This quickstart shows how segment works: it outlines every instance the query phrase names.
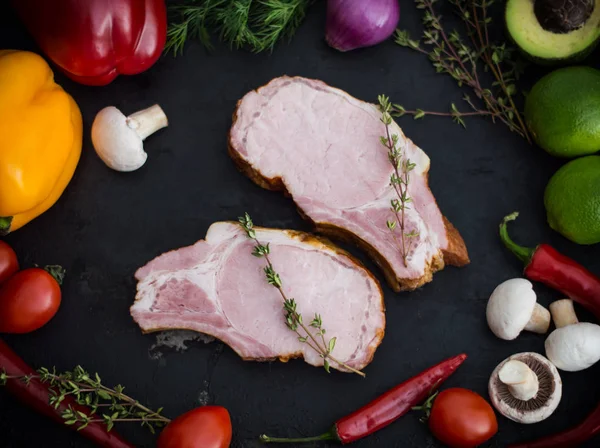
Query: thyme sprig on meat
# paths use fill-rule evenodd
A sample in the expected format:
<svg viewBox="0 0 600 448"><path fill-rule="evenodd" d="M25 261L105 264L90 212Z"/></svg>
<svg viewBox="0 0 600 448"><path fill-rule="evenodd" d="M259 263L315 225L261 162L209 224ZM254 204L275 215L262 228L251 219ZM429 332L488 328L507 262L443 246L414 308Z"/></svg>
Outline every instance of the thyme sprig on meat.
<svg viewBox="0 0 600 448"><path fill-rule="evenodd" d="M8 376L4 370L0 370L0 386L5 386L8 380L17 379L27 384L35 378L50 385L50 405L57 409L67 396L72 396L77 403L90 409L90 414L69 407L61 413L66 425L77 425L77 429L81 430L93 422L105 423L107 431L110 431L116 422L139 422L153 433L158 429L168 424L171 420L161 415L162 407L155 412L124 393L124 387L120 385L111 388L104 385L97 373L91 375L79 365L71 372L57 373L55 369L39 368L36 375L21 376Z"/></svg>
<svg viewBox="0 0 600 448"><path fill-rule="evenodd" d="M521 65L513 60L515 49L504 44L500 45L490 42L488 27L493 23L488 11L496 0L449 0L465 27L469 43L456 29L447 34L434 7L435 0L415 0L416 7L423 10L422 22L424 28L421 40L413 40L407 31L396 30L395 41L398 45L412 49L428 56L437 72L449 74L462 87L470 88L476 98L474 102L469 95L464 95L463 99L473 111L461 112L452 102L450 112L427 112L420 109L410 110L394 104L390 113L395 116L412 115L416 120L427 115L439 115L452 117L454 121L466 128L464 117L476 115L490 117L493 122L499 121L503 123L511 130L531 142L528 130L515 102L517 92L516 82L522 71ZM482 71L492 74L491 86L486 85L487 76L483 76Z"/></svg>
<svg viewBox="0 0 600 448"><path fill-rule="evenodd" d="M326 330L323 326L322 317L316 313L313 319L308 326L304 322L303 316L298 309L298 304L294 298L288 298L283 289L283 284L279 274L275 270L269 256L270 254L270 248L269 244L263 244L258 240L252 219L247 212L244 216L239 218L239 222L249 238L256 244L253 249L252 255L265 259L266 264L264 271L267 282L278 290L283 300L284 319L287 327L292 331L297 334L299 342L306 344L318 353L323 360L325 370L330 374L330 362L334 363L346 370L364 377L367 376L362 372L353 368L333 357L332 354L336 344L337 338L333 337L328 340L325 339Z"/></svg>
<svg viewBox="0 0 600 448"><path fill-rule="evenodd" d="M399 135L390 133L390 127L393 121L390 113L393 107L387 96L379 95L378 98L380 110L382 114L381 121L385 125L386 135L380 137L381 144L386 147L388 151L388 158L393 167L393 172L390 177L390 185L393 187L397 197L391 200L391 210L394 215L394 219L388 220L386 224L400 250L405 268L408 266L408 258L415 237L418 237L419 233L415 230L408 232L406 228L405 213L409 208L409 204L412 200L408 192L408 187L410 180L410 172L415 169L416 164L412 163L408 158L404 156L402 150L398 147ZM399 228L400 234L400 240L397 239L396 230Z"/></svg>

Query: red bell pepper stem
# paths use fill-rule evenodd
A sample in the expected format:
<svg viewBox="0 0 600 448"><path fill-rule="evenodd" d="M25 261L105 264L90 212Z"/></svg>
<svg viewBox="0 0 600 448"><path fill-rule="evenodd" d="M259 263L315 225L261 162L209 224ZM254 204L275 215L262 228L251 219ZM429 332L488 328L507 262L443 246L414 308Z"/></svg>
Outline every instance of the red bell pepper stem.
<svg viewBox="0 0 600 448"><path fill-rule="evenodd" d="M510 448L570 448L578 446L582 444L596 436L600 435L600 404L585 420L578 425L563 432L539 439L535 441L510 445Z"/></svg>
<svg viewBox="0 0 600 448"><path fill-rule="evenodd" d="M90 409L80 405L70 396L66 396L57 409L49 404L50 392L50 385L33 376L27 385L22 379L9 378L6 383L6 388L22 402L42 414L63 425L65 421L62 416L62 412L70 407L74 410L83 412L87 415L91 415ZM114 430L107 432L105 424L93 422L77 432L92 441L98 446L104 448L136 448L126 441ZM38 374L22 360L6 343L0 339L0 372L4 372L8 377L22 377ZM67 427L77 429L75 425Z"/></svg>
<svg viewBox="0 0 600 448"><path fill-rule="evenodd" d="M505 217L500 226L500 237L505 246L526 265L524 271L525 276L531 280L540 282L552 288L561 292L593 313L600 320L600 278L575 261L563 255L547 244L541 244L533 249L519 246L508 236L507 223L516 219L519 213L515 212Z"/></svg>
<svg viewBox="0 0 600 448"><path fill-rule="evenodd" d="M263 442L284 443L296 443L329 440L348 444L367 436L385 427L407 413L414 407L420 404L442 383L451 376L467 357L465 353L446 360L430 368L390 390L362 408L351 414L337 421L333 427L327 432L318 436L305 438L272 438L264 435L260 437Z"/></svg>

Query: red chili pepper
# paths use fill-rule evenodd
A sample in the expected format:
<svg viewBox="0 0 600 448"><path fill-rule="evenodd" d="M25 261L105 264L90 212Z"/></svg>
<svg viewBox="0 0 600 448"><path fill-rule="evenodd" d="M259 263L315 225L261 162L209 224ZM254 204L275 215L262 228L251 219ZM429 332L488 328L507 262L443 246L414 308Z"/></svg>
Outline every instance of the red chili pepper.
<svg viewBox="0 0 600 448"><path fill-rule="evenodd" d="M500 226L500 237L505 246L526 265L524 272L525 276L534 281L538 281L561 292L593 313L600 320L600 278L595 275L578 263L563 255L547 244L541 244L533 249L520 246L513 242L507 232L507 223L516 219L519 213L515 212L505 217Z"/></svg>
<svg viewBox="0 0 600 448"><path fill-rule="evenodd" d="M580 445L600 434L600 404L585 420L578 425L561 433L558 433L535 441L510 445L510 448L572 448Z"/></svg>
<svg viewBox="0 0 600 448"><path fill-rule="evenodd" d="M90 409L80 405L70 396L65 397L57 409L49 404L50 392L50 386L34 377L26 384L22 379L7 379L6 384L7 389L21 401L40 413L63 425L65 421L62 417L61 412L70 407L75 410L83 412L87 415L91 415ZM113 430L108 433L104 424L93 422L86 427L78 431L82 435L95 443L98 447L109 448L134 448L134 446L125 440ZM15 376L20 377L36 375L36 372L21 359L4 341L0 340L0 373L4 373L8 376ZM75 425L68 428L76 429Z"/></svg>
<svg viewBox="0 0 600 448"><path fill-rule="evenodd" d="M454 373L467 357L465 353L446 360L395 387L352 414L337 421L328 432L315 437L290 439L282 438L272 438L265 435L261 436L261 440L265 442L284 443L292 443L331 440L347 444L365 437L385 427L407 413L414 407L423 402L430 394L436 388Z"/></svg>
<svg viewBox="0 0 600 448"><path fill-rule="evenodd" d="M167 22L165 0L13 0L14 7L41 49L70 78L85 85L107 85L120 74L132 75L145 71L157 61L161 54L165 44Z"/></svg>

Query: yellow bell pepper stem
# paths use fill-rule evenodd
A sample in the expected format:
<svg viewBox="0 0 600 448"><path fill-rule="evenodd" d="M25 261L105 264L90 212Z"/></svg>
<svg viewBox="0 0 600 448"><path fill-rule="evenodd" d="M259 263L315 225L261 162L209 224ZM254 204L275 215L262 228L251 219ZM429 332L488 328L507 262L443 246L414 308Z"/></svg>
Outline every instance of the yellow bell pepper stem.
<svg viewBox="0 0 600 448"><path fill-rule="evenodd" d="M18 229L49 209L60 197L71 179L80 158L82 142L82 120L80 110L71 96L55 83L52 70L38 54L24 51L0 50L0 235Z"/></svg>

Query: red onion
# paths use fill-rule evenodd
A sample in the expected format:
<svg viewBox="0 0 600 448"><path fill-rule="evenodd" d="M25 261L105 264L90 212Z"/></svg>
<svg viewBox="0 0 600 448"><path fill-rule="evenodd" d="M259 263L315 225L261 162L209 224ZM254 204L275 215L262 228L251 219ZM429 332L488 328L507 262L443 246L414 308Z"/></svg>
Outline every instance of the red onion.
<svg viewBox="0 0 600 448"><path fill-rule="evenodd" d="M400 11L398 0L328 0L326 30L326 39L329 45L337 50L344 51L375 45L385 40L392 35L398 23Z"/></svg>

